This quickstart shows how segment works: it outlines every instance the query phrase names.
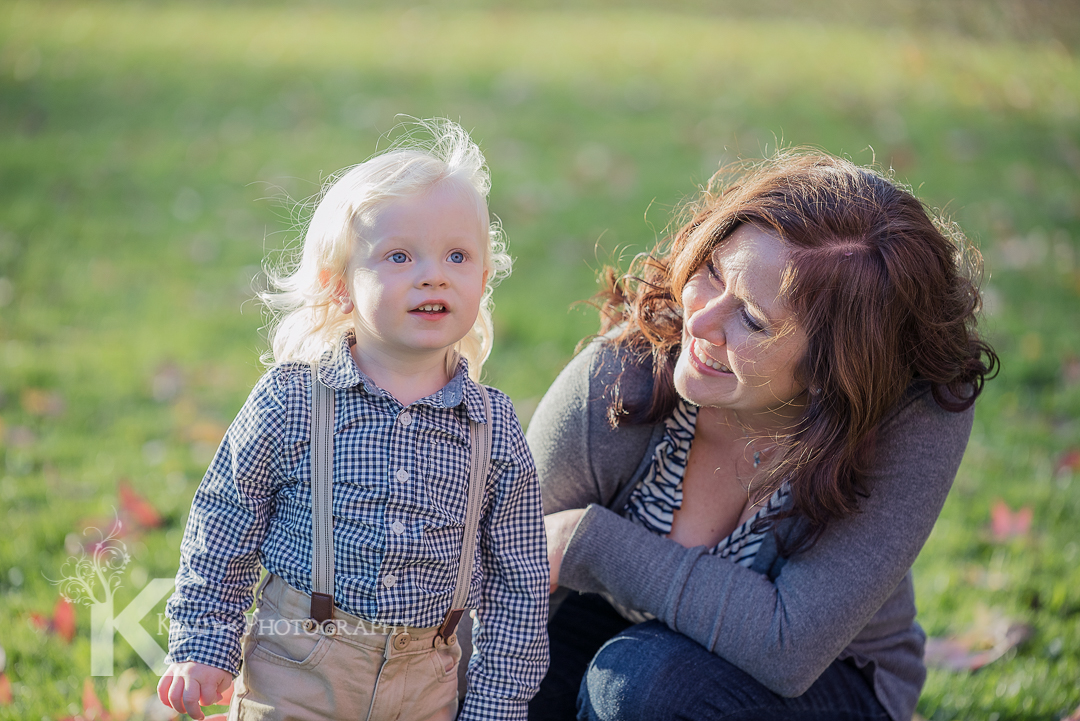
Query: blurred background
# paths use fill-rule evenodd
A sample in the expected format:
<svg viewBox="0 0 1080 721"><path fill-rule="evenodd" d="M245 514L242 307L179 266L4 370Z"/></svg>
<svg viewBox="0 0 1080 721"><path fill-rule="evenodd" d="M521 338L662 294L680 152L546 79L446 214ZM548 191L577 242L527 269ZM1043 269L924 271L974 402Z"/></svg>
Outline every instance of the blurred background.
<svg viewBox="0 0 1080 721"><path fill-rule="evenodd" d="M174 576L188 503L217 444L262 369L261 263L297 243L306 205L327 175L373 154L402 115L451 117L467 128L487 154L493 178L490 208L503 221L517 265L496 292L496 343L484 379L511 394L523 424L580 339L598 329L596 313L584 305L604 264L625 262L663 236L675 209L724 162L763 156L779 146L809 145L886 169L960 224L986 257L984 331L1002 356L1002 371L980 400L972 441L946 509L915 568L921 622L933 639L933 667L918 712L927 719L1064 719L1080 707L1080 123L1080 5L1074 0L763 0L750 9L730 0L453 2L14 2L0 1L0 619L0 719L141 719L156 677L124 640L115 643L115 676L90 677L90 607L59 597L78 560L122 548L112 575L117 612L154 578ZM161 602L142 624L162 644Z"/></svg>

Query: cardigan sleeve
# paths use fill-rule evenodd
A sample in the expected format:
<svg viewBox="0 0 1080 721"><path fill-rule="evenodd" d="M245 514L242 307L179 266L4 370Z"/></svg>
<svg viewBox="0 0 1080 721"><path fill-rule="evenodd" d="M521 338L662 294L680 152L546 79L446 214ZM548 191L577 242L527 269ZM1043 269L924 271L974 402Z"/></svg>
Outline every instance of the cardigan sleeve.
<svg viewBox="0 0 1080 721"><path fill-rule="evenodd" d="M606 592L626 606L650 612L675 631L685 634L745 671L775 692L788 697L802 694L856 637L902 581L934 525L958 469L970 432L973 410L951 414L939 408L927 391L911 399L881 428L874 465L866 484L870 492L857 513L831 525L813 548L788 560L774 579L707 553L705 547L688 548L651 533L600 505L590 505L571 538L562 561L560 584L582 592Z"/></svg>
<svg viewBox="0 0 1080 721"><path fill-rule="evenodd" d="M542 399L531 419L526 436L535 460L541 485L544 514L585 507L591 503L610 505L638 467L649 443L653 428L646 426L612 428L607 418L607 401L604 390L617 383L630 383L636 388L644 382L644 373L631 367L629 376L623 376L624 367L611 345L602 338L597 338L576 355L558 376Z"/></svg>

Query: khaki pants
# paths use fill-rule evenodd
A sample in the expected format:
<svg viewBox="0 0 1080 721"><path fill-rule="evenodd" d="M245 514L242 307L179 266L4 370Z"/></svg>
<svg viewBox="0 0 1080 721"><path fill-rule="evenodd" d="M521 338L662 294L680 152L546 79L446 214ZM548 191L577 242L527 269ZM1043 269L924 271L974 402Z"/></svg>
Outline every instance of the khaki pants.
<svg viewBox="0 0 1080 721"><path fill-rule="evenodd" d="M366 719L370 705L372 720L453 721L457 711L457 668L462 654L459 643L434 645L436 628L427 629L378 627L335 609L334 632L306 630L303 622L310 614L310 598L272 575L261 591L253 623L243 642L244 659L229 712L228 721ZM371 706L378 676L378 688Z"/></svg>

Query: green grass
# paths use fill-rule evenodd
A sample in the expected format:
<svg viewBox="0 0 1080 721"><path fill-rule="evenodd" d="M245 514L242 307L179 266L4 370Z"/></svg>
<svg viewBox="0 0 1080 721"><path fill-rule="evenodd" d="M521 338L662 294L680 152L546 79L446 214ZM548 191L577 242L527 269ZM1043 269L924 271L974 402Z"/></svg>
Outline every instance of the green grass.
<svg viewBox="0 0 1080 721"><path fill-rule="evenodd" d="M72 645L34 629L28 616L51 610L62 565L87 524L111 516L121 477L160 506L166 525L126 541L132 557L115 601L121 609L148 578L173 576L187 507L213 444L259 374L263 319L251 289L265 255L296 241L292 200L310 197L327 174L369 156L398 113L459 119L486 149L493 174L492 210L503 219L517 264L496 295L496 344L485 379L510 393L525 418L581 337L596 330L594 314L570 304L593 293L595 271L608 260L642 250L663 232L673 207L708 178L718 162L802 143L889 167L932 205L946 208L986 253L988 306L984 329L1001 353L1004 368L980 402L972 442L946 509L915 569L921 621L931 634L960 633L973 621L980 604L1033 625L1032 640L975 674L932 671L919 709L929 719L1060 719L1080 705L1080 536L1080 478L1054 468L1063 451L1080 446L1080 73L1073 15L1036 16L1010 32L1001 3L765 3L750 16L730 4L593 2L509 7L474 1L454 11L332 4L0 2L0 515L0 636L15 697L0 719L60 718L77 711L90 664L90 611L80 606ZM986 532L990 505L997 499L1035 511L1029 537L998 544ZM116 643L116 669L135 668L142 688L156 681L124 641Z"/></svg>

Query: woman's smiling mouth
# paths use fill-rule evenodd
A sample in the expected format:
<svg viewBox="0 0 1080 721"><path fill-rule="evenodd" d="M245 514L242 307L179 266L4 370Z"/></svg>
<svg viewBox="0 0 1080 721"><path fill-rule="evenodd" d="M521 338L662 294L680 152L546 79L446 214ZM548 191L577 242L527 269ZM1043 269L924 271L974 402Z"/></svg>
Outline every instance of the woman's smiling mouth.
<svg viewBox="0 0 1080 721"><path fill-rule="evenodd" d="M732 370L727 366L713 359L700 350L698 348L696 340L691 343L691 352L697 361L711 369L727 373L732 373Z"/></svg>

